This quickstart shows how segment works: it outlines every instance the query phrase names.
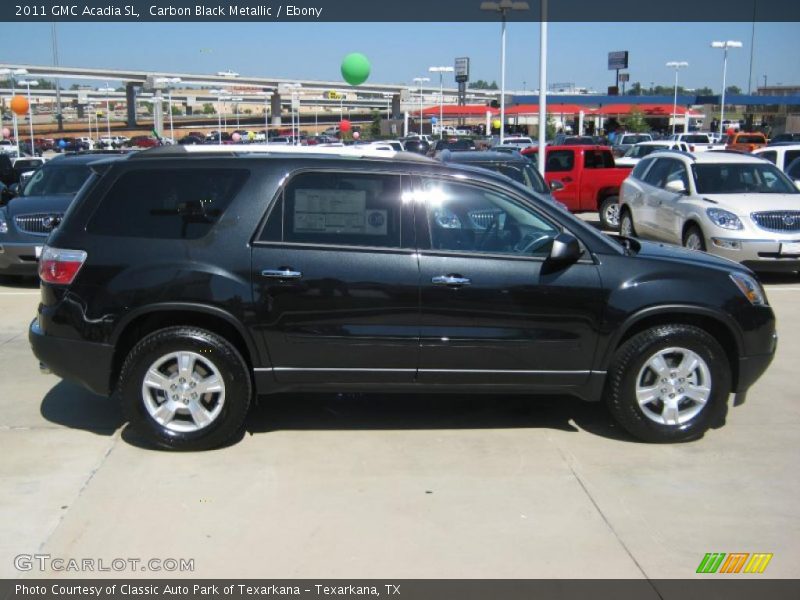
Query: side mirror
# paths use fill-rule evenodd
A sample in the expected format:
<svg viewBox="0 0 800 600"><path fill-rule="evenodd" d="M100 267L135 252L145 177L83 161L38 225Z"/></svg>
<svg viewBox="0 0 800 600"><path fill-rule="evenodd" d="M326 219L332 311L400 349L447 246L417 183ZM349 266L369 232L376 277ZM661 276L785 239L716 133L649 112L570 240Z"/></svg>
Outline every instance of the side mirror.
<svg viewBox="0 0 800 600"><path fill-rule="evenodd" d="M550 189L552 192L556 192L561 190L565 188L565 186L561 181L557 180L552 180L549 185Z"/></svg>
<svg viewBox="0 0 800 600"><path fill-rule="evenodd" d="M684 182L681 180L674 180L668 182L665 187L665 190L676 194L686 194L687 191Z"/></svg>
<svg viewBox="0 0 800 600"><path fill-rule="evenodd" d="M7 189L12 198L18 196L20 192L20 187L18 183L15 183L10 186Z"/></svg>
<svg viewBox="0 0 800 600"><path fill-rule="evenodd" d="M573 263L580 259L582 253L578 240L570 234L566 233L560 233L554 238L548 258L548 260L559 263Z"/></svg>

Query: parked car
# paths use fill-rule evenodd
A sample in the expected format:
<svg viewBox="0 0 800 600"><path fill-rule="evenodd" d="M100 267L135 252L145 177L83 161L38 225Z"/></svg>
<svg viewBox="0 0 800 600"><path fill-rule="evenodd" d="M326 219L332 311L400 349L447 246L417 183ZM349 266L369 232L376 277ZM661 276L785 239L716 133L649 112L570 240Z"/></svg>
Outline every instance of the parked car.
<svg viewBox="0 0 800 600"><path fill-rule="evenodd" d="M430 149L430 144L423 139L418 137L403 138L403 144L406 151L424 155L426 155Z"/></svg>
<svg viewBox="0 0 800 600"><path fill-rule="evenodd" d="M75 195L90 175L89 164L104 157L93 154L76 154L63 156L46 162L27 183L19 196L11 199L2 209L0 220L0 245L4 249L0 254L0 275L28 276L37 274L37 263L48 236L58 225Z"/></svg>
<svg viewBox="0 0 800 600"><path fill-rule="evenodd" d="M627 150L623 156L619 158L615 158L615 165L618 167L626 167L633 168L643 158L656 151L672 149L686 152L690 151L689 147L686 142L674 141L662 141L642 142L633 146Z"/></svg>
<svg viewBox="0 0 800 600"><path fill-rule="evenodd" d="M18 175L13 167L13 162L15 159L15 154L0 152L0 183L2 183L8 187L18 182Z"/></svg>
<svg viewBox="0 0 800 600"><path fill-rule="evenodd" d="M768 145L771 145L783 143L800 143L800 133L782 133L776 135L769 140Z"/></svg>
<svg viewBox="0 0 800 600"><path fill-rule="evenodd" d="M46 159L41 157L23 157L21 158L17 158L12 161L14 170L16 175L16 179L19 183L24 181L23 175L27 174L30 175L39 168L46 162Z"/></svg>
<svg viewBox="0 0 800 600"><path fill-rule="evenodd" d="M709 134L695 132L693 133L680 133L672 135L669 139L675 141L683 142L689 145L689 152L702 152L712 150L724 149L725 145L719 143L712 138Z"/></svg>
<svg viewBox="0 0 800 600"><path fill-rule="evenodd" d="M754 150L751 154L770 161L783 171L786 172L789 165L800 156L800 142L793 144L785 144L771 145Z"/></svg>
<svg viewBox="0 0 800 600"><path fill-rule="evenodd" d="M562 141L560 145L598 145L598 141L595 137L591 136L565 136Z"/></svg>
<svg viewBox="0 0 800 600"><path fill-rule="evenodd" d="M618 133L614 138L611 149L614 156L621 156L632 146L639 143L647 141L653 141L653 138L651 134L643 133Z"/></svg>
<svg viewBox="0 0 800 600"><path fill-rule="evenodd" d="M473 140L466 138L447 138L445 139L436 141L434 145L428 150L428 155L434 158L438 158L441 153L446 150L453 152L474 151L477 149Z"/></svg>
<svg viewBox="0 0 800 600"><path fill-rule="evenodd" d="M150 148L162 145L161 144L161 141L153 136L135 136L126 142L126 146L133 148Z"/></svg>
<svg viewBox="0 0 800 600"><path fill-rule="evenodd" d="M633 435L653 443L692 440L723 421L729 392L745 392L769 366L776 347L775 320L762 287L747 268L715 257L645 242L612 239L509 179L488 171L439 164L411 155L376 158L293 153L245 157L204 147L176 146L144 151L102 166L49 239L40 260L41 300L28 334L36 358L55 374L121 400L128 422L148 440L170 449L205 449L231 442L241 430L255 395L286 391L479 392L570 394L588 400L605 400L614 418Z"/></svg>
<svg viewBox="0 0 800 600"><path fill-rule="evenodd" d="M503 141L503 145L508 146L516 146L520 148L531 146L535 143L530 137L518 136L516 137L505 137Z"/></svg>
<svg viewBox="0 0 800 600"><path fill-rule="evenodd" d="M788 177L794 181L796 185L800 188L800 157L794 160L786 167L785 172Z"/></svg>
<svg viewBox="0 0 800 600"><path fill-rule="evenodd" d="M546 146L545 179L550 184L557 180L562 187L553 191L554 197L566 205L570 211L576 213L598 211L602 228L615 231L619 226L619 209L618 200L620 185L630 172L630 168L620 168L616 167L614 158L609 148L604 146ZM538 147L533 146L522 150L523 155L535 162L538 155Z"/></svg>
<svg viewBox="0 0 800 600"><path fill-rule="evenodd" d="M189 134L178 140L178 144L185 145L183 144L195 145L204 144L206 141L205 134L201 137L195 134Z"/></svg>
<svg viewBox="0 0 800 600"><path fill-rule="evenodd" d="M567 207L552 196L550 187L531 162L518 153L512 154L492 151L460 152L454 152L444 151L439 158L443 163L466 166L490 170L501 174L567 210Z"/></svg>
<svg viewBox="0 0 800 600"><path fill-rule="evenodd" d="M681 244L689 249L706 251L744 264L756 270L787 271L800 271L800 191L782 172L769 162L755 156L713 152L691 155L674 152L660 152L640 162L623 184L621 195L621 235Z"/></svg>
<svg viewBox="0 0 800 600"><path fill-rule="evenodd" d="M740 132L728 137L725 149L727 150L743 152L751 152L756 149L765 146L767 142L763 133L742 133Z"/></svg>

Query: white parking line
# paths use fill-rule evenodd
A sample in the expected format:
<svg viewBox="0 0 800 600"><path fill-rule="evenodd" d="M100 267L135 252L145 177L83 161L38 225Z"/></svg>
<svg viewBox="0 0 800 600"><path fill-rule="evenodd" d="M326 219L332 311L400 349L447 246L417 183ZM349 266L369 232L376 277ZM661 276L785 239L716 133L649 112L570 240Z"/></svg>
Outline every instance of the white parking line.
<svg viewBox="0 0 800 600"><path fill-rule="evenodd" d="M767 286L765 289L769 291L769 292L774 291L800 291L800 286L794 287L771 287Z"/></svg>
<svg viewBox="0 0 800 600"><path fill-rule="evenodd" d="M38 291L34 292L0 292L0 295L5 296L27 295L38 295L41 293Z"/></svg>

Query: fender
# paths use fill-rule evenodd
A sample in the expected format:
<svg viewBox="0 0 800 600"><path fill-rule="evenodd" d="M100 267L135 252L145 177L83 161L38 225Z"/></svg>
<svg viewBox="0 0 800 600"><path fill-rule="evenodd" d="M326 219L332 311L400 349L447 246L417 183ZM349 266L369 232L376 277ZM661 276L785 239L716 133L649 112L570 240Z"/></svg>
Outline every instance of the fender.
<svg viewBox="0 0 800 600"><path fill-rule="evenodd" d="M604 370L608 368L615 350L619 342L632 327L643 319L662 314L672 314L695 315L710 318L718 322L731 332L736 342L736 352L738 356L742 356L743 340L742 332L736 323L729 315L701 306L686 304L668 304L644 308L627 317L623 323L611 334L605 349L598 348L598 355L600 359L597 369Z"/></svg>
<svg viewBox="0 0 800 600"><path fill-rule="evenodd" d="M149 305L128 312L115 327L110 339L110 343L115 346L126 327L134 320L144 315L169 311L177 311L201 313L221 318L234 327L241 336L247 346L250 355L256 364L261 365L265 364L263 357L266 353L260 351L249 332L236 317L224 309L214 306L197 303L181 302L168 302Z"/></svg>

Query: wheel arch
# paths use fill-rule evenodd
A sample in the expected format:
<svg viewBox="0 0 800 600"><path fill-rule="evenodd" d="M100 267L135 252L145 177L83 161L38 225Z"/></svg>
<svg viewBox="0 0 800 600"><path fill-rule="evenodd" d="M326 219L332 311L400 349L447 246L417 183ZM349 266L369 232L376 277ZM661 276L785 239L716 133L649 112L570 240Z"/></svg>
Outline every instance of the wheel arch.
<svg viewBox="0 0 800 600"><path fill-rule="evenodd" d="M188 303L165 303L131 311L119 324L109 340L114 347L110 384L113 389L123 363L129 352L138 341L148 334L163 328L177 326L193 326L205 329L222 336L232 343L242 355L249 367L262 366L261 356L256 345L244 326L236 317L223 309L207 305Z"/></svg>
<svg viewBox="0 0 800 600"><path fill-rule="evenodd" d="M742 334L732 319L715 311L703 307L688 305L670 305L644 309L627 318L612 336L602 355L598 369L604 370L608 368L615 353L625 342L637 334L652 327L669 324L693 325L705 331L717 340L725 352L731 371L733 389L737 389L739 373L739 358L742 353L743 343Z"/></svg>

